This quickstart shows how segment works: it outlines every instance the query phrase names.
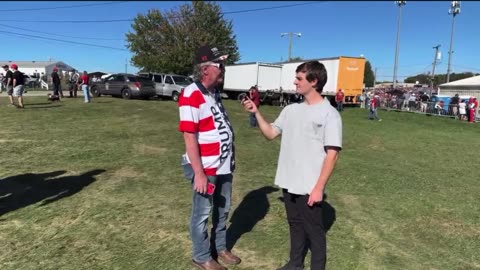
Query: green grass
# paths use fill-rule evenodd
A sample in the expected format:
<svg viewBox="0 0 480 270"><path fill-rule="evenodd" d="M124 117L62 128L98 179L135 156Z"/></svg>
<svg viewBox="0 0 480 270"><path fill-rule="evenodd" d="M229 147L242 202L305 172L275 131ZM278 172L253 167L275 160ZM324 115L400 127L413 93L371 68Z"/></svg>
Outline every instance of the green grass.
<svg viewBox="0 0 480 270"><path fill-rule="evenodd" d="M7 98L0 98L0 165L0 269L192 269L189 264L191 243L188 234L191 193L190 186L182 177L179 157L184 151L183 138L177 130L178 109L172 101L123 100L105 97L95 99L93 104L83 104L81 99L66 99L60 103L49 104L44 97L26 97L26 109L7 108ZM328 186L328 202L335 209L336 220L328 234L328 269L480 269L480 192L478 159L480 152L480 126L448 119L405 113L379 111L382 122L366 121L367 110L347 108L342 114L344 129L344 149ZM274 269L288 260L288 228L280 191L263 193L261 188L273 185L280 140L266 141L259 132L248 128L248 116L234 100L225 102L236 133L238 169L235 174L232 213L235 229L245 230L232 249L244 259L241 265L228 269ZM268 120L274 120L280 111L278 107L262 106L262 110Z"/></svg>

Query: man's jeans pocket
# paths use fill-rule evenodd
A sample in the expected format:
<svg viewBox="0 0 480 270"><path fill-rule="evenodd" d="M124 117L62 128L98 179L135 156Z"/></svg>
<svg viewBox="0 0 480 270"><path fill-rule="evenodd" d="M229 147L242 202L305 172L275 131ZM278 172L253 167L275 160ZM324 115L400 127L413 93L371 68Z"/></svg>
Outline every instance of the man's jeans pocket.
<svg viewBox="0 0 480 270"><path fill-rule="evenodd" d="M185 178L189 181L193 181L194 176L194 172L192 167L190 163L187 160L185 156L182 156L182 159L181 164L183 169L184 175Z"/></svg>

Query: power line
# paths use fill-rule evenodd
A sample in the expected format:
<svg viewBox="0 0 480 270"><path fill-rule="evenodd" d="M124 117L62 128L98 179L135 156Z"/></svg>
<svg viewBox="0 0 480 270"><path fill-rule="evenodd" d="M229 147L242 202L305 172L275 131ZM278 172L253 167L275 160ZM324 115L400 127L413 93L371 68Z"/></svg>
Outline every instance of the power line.
<svg viewBox="0 0 480 270"><path fill-rule="evenodd" d="M35 23L105 23L126 22L133 22L135 19L120 19L98 20L26 20L0 19L1 22L15 22L20 23L24 22ZM251 9L234 11L228 12L221 12L222 15L235 14L251 12L267 10L283 8L314 4L330 2L328 1L314 1L316 2L311 2L295 4L268 7L264 8ZM171 16L168 18L176 18L179 16ZM192 15L195 16L202 16L200 15ZM124 1L127 2L129 1Z"/></svg>
<svg viewBox="0 0 480 270"><path fill-rule="evenodd" d="M245 10L236 11L226 12L221 13L224 15L231 14L235 14L249 12L258 11L275 9L282 8L300 6L313 4L324 3L329 1L313 1L315 2L310 2L304 3L294 4L278 6L273 7L261 8Z"/></svg>
<svg viewBox="0 0 480 270"><path fill-rule="evenodd" d="M101 40L125 40L123 39L115 39L103 38L85 37L79 37L64 35L53 33L46 32L34 30L13 26L2 24L0 24L0 26L4 26L3 27L16 29L26 31L38 33L50 35L63 37L72 38L84 39Z"/></svg>
<svg viewBox="0 0 480 270"><path fill-rule="evenodd" d="M116 50L123 51L128 51L125 49L108 46L93 44L78 42L63 40L52 38L48 38L34 35L22 34L12 32L8 31L0 31L0 33L4 33L18 36L23 37L31 37L39 39L48 40L54 41L67 43L79 45L83 45L87 46L103 48Z"/></svg>
<svg viewBox="0 0 480 270"><path fill-rule="evenodd" d="M97 6L104 5L117 4L121 3L130 2L131 1L115 1L111 2L102 3L86 4L80 5L64 6L39 8L32 8L12 9L8 9L0 10L0 12L12 12L31 11L46 10L65 9L83 7Z"/></svg>

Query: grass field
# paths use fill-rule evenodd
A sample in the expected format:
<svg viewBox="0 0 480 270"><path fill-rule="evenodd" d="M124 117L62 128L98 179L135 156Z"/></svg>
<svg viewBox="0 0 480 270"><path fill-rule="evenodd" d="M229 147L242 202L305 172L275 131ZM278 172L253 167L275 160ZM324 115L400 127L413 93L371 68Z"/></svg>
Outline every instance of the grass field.
<svg viewBox="0 0 480 270"><path fill-rule="evenodd" d="M181 177L180 156L184 151L182 136L177 130L178 109L172 101L124 100L106 97L96 98L92 104L83 104L81 98L51 104L43 97L27 97L25 110L7 107L7 98L0 98L0 270L55 269L192 269L189 263L191 245L188 234L191 192L189 184ZM379 111L382 122L366 121L367 111L348 107L342 114L344 126L344 148L327 190L330 216L336 217L328 233L328 269L480 269L480 178L479 174L480 126L448 119L405 113ZM234 100L225 102L236 133L238 169L235 173L233 203L229 225L235 252L243 258L242 264L228 269L274 269L284 264L288 258L288 229L280 192L273 185L280 140L266 141L259 132L248 128L248 116ZM264 106L262 110L269 120L274 120L281 108Z"/></svg>

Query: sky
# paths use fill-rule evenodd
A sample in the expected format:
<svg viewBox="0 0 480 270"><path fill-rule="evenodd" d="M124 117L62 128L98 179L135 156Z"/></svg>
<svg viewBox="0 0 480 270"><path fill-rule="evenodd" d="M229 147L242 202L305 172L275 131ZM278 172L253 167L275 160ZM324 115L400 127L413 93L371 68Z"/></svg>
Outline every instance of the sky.
<svg viewBox="0 0 480 270"><path fill-rule="evenodd" d="M218 1L224 13L257 9L263 10L225 14L225 19L232 21L241 58L239 62L275 62L288 60L289 37L281 37L281 33L290 32L301 33L301 37L292 37L292 57L311 59L341 56L365 56L377 73L377 81L392 81L399 10L394 1L373 2L365 1L352 2L346 1L286 2ZM2 2L0 9L0 61L47 61L51 59L61 61L80 70L113 72L125 72L126 63L128 73L135 73L139 69L130 63L131 53L126 47L125 34L132 31L131 21L103 22L98 20L124 20L133 19L139 14L146 14L149 9L168 11L190 2L132 1L119 1L115 2L97 1L68 2L64 1L36 2ZM427 2L407 1L406 5L402 7L398 64L398 81L410 76L431 71L435 52L433 46L440 45L441 59L437 64L435 74L446 73L451 32L452 16L448 14L450 1ZM480 16L480 2L461 1L461 14L455 17L451 70L455 73L469 71L480 74ZM110 47L102 48L62 42L57 40L69 41ZM98 21L86 23L52 22L52 21Z"/></svg>

